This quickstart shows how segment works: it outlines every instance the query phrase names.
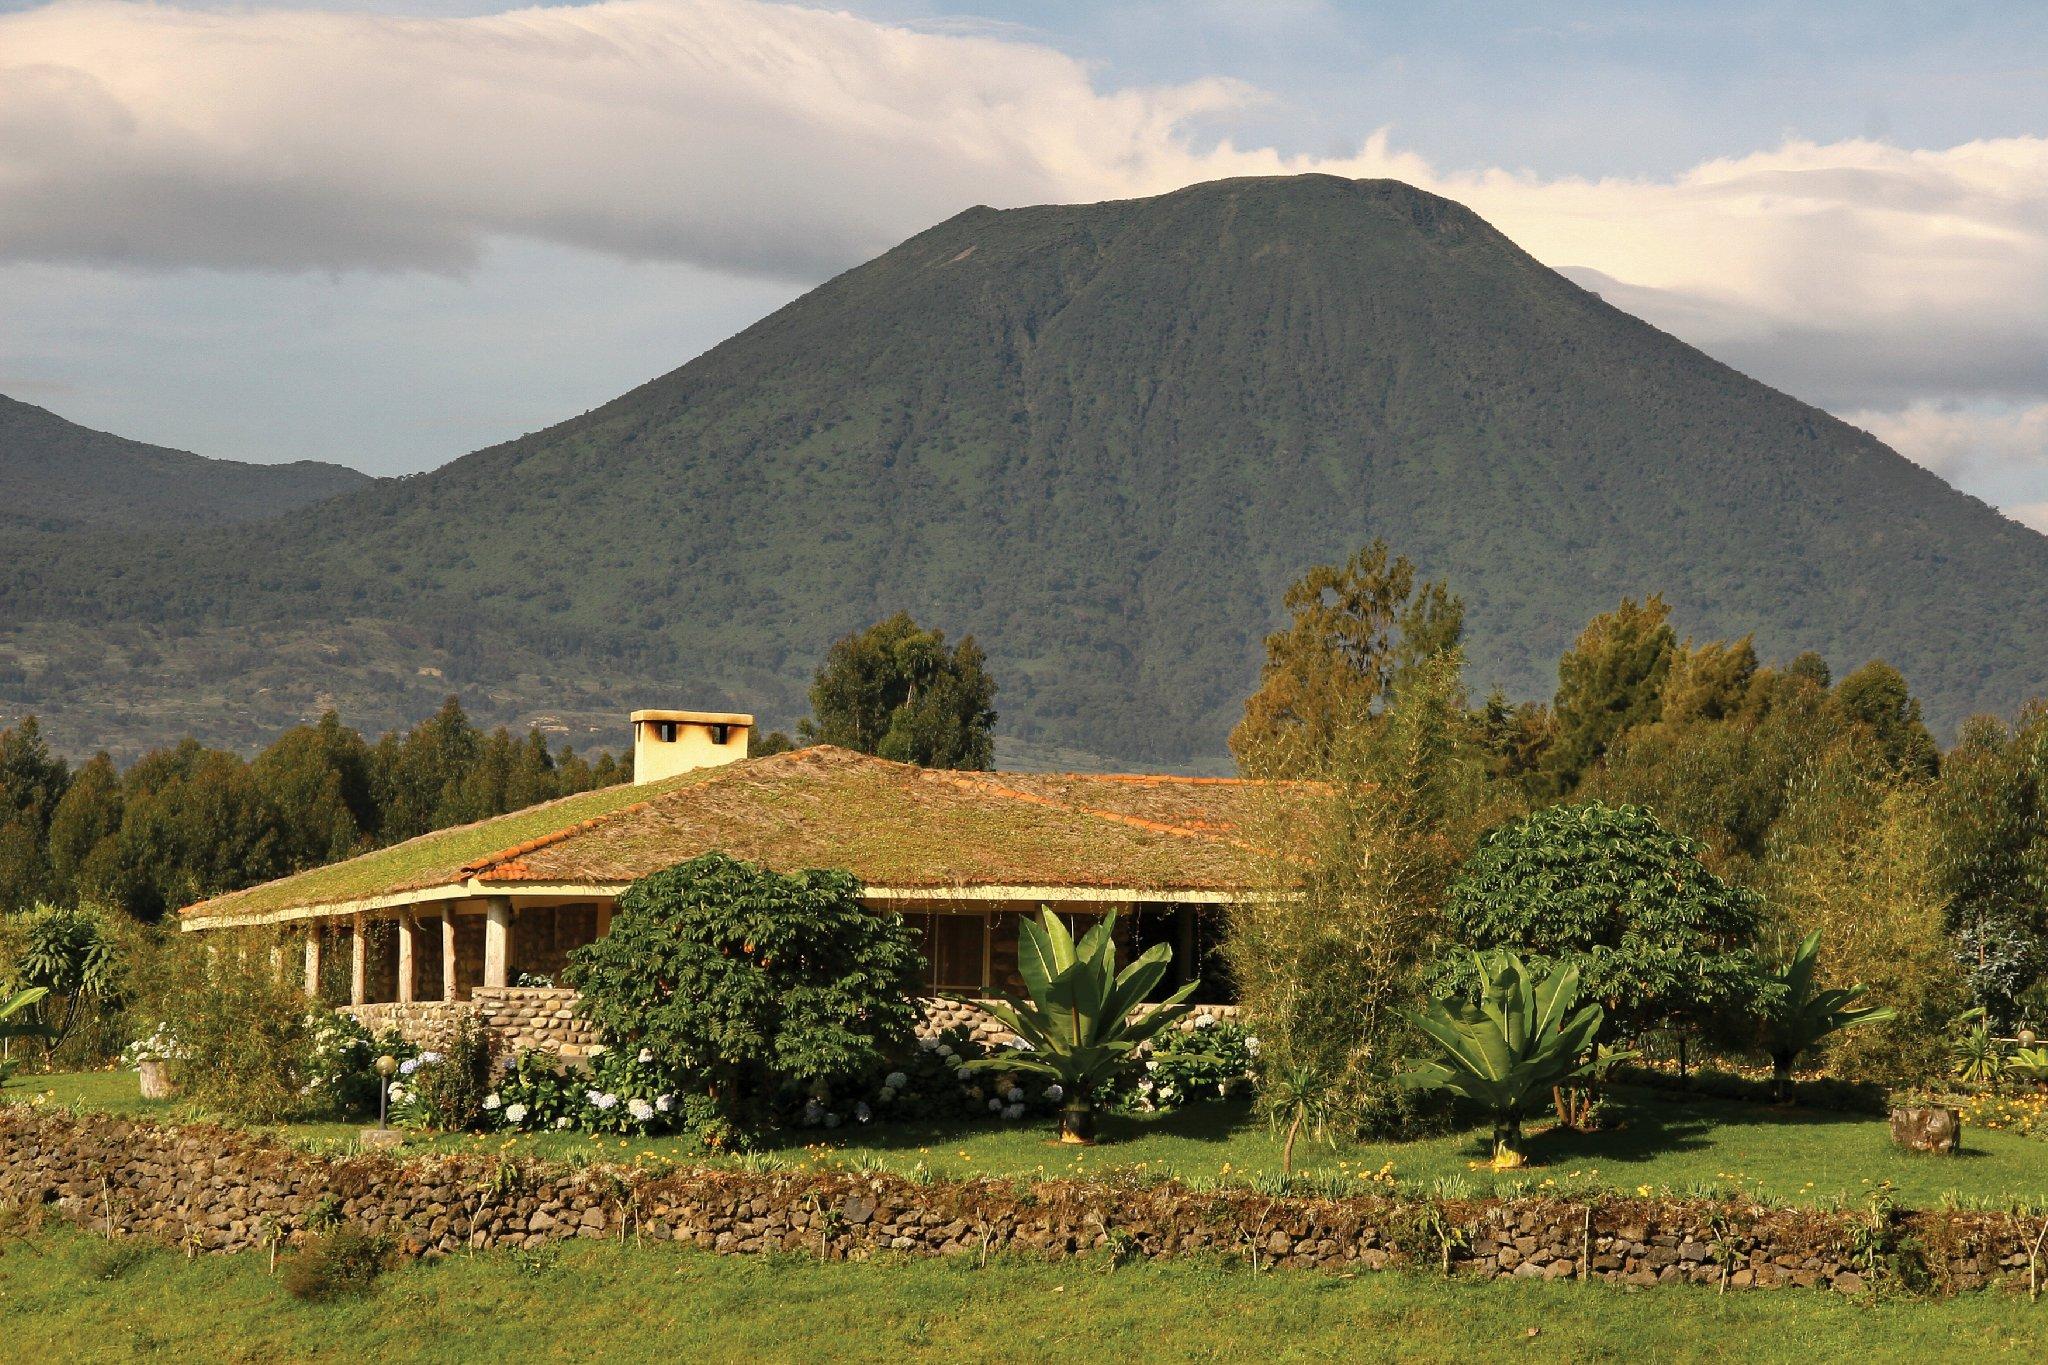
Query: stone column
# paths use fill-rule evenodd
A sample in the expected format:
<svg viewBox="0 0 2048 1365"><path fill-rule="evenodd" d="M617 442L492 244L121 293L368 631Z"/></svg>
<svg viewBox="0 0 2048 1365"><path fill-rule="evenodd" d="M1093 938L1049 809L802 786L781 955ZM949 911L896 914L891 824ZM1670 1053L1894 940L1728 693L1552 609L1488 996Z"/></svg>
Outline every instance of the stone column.
<svg viewBox="0 0 2048 1365"><path fill-rule="evenodd" d="M307 927L304 945L305 994L311 998L317 998L320 991L323 927L319 921L311 921Z"/></svg>
<svg viewBox="0 0 2048 1365"><path fill-rule="evenodd" d="M510 897L490 897L486 904L486 918L484 984L488 987L502 987L508 984L508 971L512 953L512 910Z"/></svg>
<svg viewBox="0 0 2048 1365"><path fill-rule="evenodd" d="M441 1000L451 1004L456 1002L458 993L458 979L456 955L457 949L456 926L452 907L444 907L441 920L442 947L441 964L442 973Z"/></svg>
<svg viewBox="0 0 2048 1365"><path fill-rule="evenodd" d="M352 950L350 1000L351 1005L358 1006L365 1004L367 956L366 928L364 916L358 914L351 917L351 946Z"/></svg>
<svg viewBox="0 0 2048 1365"><path fill-rule="evenodd" d="M608 901L602 901L596 907L595 936L601 939L609 934L613 910L613 904Z"/></svg>
<svg viewBox="0 0 2048 1365"><path fill-rule="evenodd" d="M396 921L397 984L396 999L399 1004L412 1004L415 997L414 977L415 967L415 923L412 913L408 911L400 914Z"/></svg>

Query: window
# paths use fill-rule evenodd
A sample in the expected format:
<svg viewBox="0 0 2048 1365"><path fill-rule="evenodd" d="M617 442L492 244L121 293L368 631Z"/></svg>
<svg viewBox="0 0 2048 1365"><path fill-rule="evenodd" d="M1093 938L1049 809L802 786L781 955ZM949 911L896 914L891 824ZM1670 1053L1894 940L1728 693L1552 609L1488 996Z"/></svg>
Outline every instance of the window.
<svg viewBox="0 0 2048 1365"><path fill-rule="evenodd" d="M677 724L672 721L657 722L656 729L660 741L664 743L674 743L677 737Z"/></svg>
<svg viewBox="0 0 2048 1365"><path fill-rule="evenodd" d="M913 913L904 915L907 925L918 935L920 951L926 962L925 983L932 990L981 992L984 988L984 964L988 920L984 914L977 913Z"/></svg>

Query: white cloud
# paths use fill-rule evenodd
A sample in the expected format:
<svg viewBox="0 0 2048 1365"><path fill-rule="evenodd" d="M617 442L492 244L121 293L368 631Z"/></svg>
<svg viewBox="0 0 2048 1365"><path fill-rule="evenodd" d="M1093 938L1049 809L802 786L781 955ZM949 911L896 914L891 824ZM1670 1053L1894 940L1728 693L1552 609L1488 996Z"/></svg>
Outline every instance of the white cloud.
<svg viewBox="0 0 2048 1365"><path fill-rule="evenodd" d="M1552 178L1503 171L1445 172L1374 132L1346 156L1296 156L1215 136L1263 97L1228 79L1106 89L1086 62L1001 29L908 29L841 13L740 0L630 0L465 17L412 17L355 12L176 9L81 0L0 16L0 259L150 270L466 272L496 238L803 281L843 268L966 206L1129 197L1220 176L1310 171L1400 178L1466 202L1544 262L1570 270L1624 307L1801 396L1840 408L1895 413L1894 430L1936 459L1958 459L1927 426L1959 401L2048 402L2048 136L2006 138L1922 151L1868 141L1790 143L1664 177Z"/></svg>
<svg viewBox="0 0 2048 1365"><path fill-rule="evenodd" d="M2015 409L1984 410L1944 403L1920 402L1894 412L1856 411L1842 413L1844 420L1871 432L1892 447L1953 482L2018 469L2048 468L2048 403Z"/></svg>

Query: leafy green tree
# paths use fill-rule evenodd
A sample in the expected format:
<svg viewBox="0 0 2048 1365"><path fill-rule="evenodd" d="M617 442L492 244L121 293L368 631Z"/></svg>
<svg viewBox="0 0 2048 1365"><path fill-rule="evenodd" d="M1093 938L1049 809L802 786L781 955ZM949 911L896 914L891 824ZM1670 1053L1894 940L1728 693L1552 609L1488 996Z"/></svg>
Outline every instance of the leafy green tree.
<svg viewBox="0 0 2048 1365"><path fill-rule="evenodd" d="M55 894L66 903L105 900L111 893L118 835L123 816L122 778L107 754L98 753L75 771L53 814L48 835L48 853Z"/></svg>
<svg viewBox="0 0 2048 1365"><path fill-rule="evenodd" d="M1843 714L1852 723L1865 729L1877 742L1891 770L1910 777L1932 777L1939 765L1939 749L1921 718L1921 707L1897 669L1878 659L1845 676L1835 688L1835 698Z"/></svg>
<svg viewBox="0 0 2048 1365"><path fill-rule="evenodd" d="M1288 587L1282 601L1290 621L1267 638L1259 687L1249 699L1228 743L1241 768L1272 774L1277 753L1298 764L1313 766L1334 742L1339 727L1380 712L1419 665L1459 645L1464 606L1443 584L1417 580L1414 564L1376 539L1341 564L1315 566Z"/></svg>
<svg viewBox="0 0 2048 1365"><path fill-rule="evenodd" d="M130 769L124 780L122 825L116 843L110 879L119 902L139 919L154 920L183 905L288 872L284 834L276 812L245 762L234 754L208 749L189 739L174 748L150 754Z"/></svg>
<svg viewBox="0 0 2048 1365"><path fill-rule="evenodd" d="M371 845L381 822L372 787L371 751L358 733L342 724L336 712L327 711L316 724L288 729L259 754L251 766L254 781L278 815L280 856L290 868L311 867L348 856Z"/></svg>
<svg viewBox="0 0 2048 1365"><path fill-rule="evenodd" d="M1246 841L1266 854L1261 874L1270 894L1247 898L1229 907L1223 949L1241 1004L1258 1025L1263 1064L1276 1073L1317 1074L1330 1088L1329 1108L1355 1130L1389 1131L1413 1120L1416 1095L1396 1082L1413 1034L1404 1013L1424 996L1423 971L1440 935L1445 890L1479 829L1499 816L1493 805L1503 793L1485 786L1486 755L1474 739L1455 650L1422 665L1387 711L1337 726L1328 738L1296 731L1305 756L1277 755L1277 765L1301 781L1268 788L1254 806Z"/></svg>
<svg viewBox="0 0 2048 1365"><path fill-rule="evenodd" d="M1725 883L1702 865L1696 843L1663 828L1646 809L1590 803L1549 807L1486 833L1452 885L1444 914L1451 941L1467 949L1518 951L1538 973L1562 966L1577 968L1585 993L1604 1006L1606 1019L1626 1038L1663 1024L1693 1029L1752 1013L1771 992L1753 946L1762 920L1763 900L1755 891ZM1473 986L1471 957L1459 952L1439 964L1438 994L1454 995Z"/></svg>
<svg viewBox="0 0 2048 1365"><path fill-rule="evenodd" d="M1940 885L1948 897L1947 922L1960 943L1975 998L1999 1027L2009 1026L2017 1012L2017 999L2048 967L2048 815L2048 706L2026 711L2015 731L1987 716L1968 721L1933 787L1935 812L1941 836Z"/></svg>
<svg viewBox="0 0 2048 1365"><path fill-rule="evenodd" d="M1622 733L1656 719L1660 713L1662 688L1677 649L1676 636L1668 622L1669 607L1660 596L1653 594L1640 603L1626 598L1614 611L1594 617L1560 660L1554 710L1558 734L1545 763L1551 791L1568 794Z"/></svg>
<svg viewBox="0 0 2048 1365"><path fill-rule="evenodd" d="M1501 1170L1519 1167L1525 1163L1522 1126L1524 1116L1543 1094L1595 1069L1595 1040L1604 1018L1597 1003L1577 1008L1581 980L1577 966L1553 966L1538 972L1512 952L1498 951L1473 955L1474 1001L1455 996L1413 1016L1415 1024L1439 1046L1439 1055L1406 1074L1404 1083L1419 1089L1445 1089L1483 1105L1494 1118L1494 1165Z"/></svg>
<svg viewBox="0 0 2048 1365"><path fill-rule="evenodd" d="M808 742L832 744L927 767L984 770L992 767L995 681L987 672L985 656L971 635L949 650L942 631L921 629L907 613L900 612L863 631L846 636L833 645L809 692L813 715L799 724L800 735Z"/></svg>
<svg viewBox="0 0 2048 1365"><path fill-rule="evenodd" d="M608 935L572 953L565 979L582 993L582 1010L611 1047L644 1049L679 1083L700 1082L728 1117L747 1123L763 1119L779 1092L795 1087L845 1081L867 1072L911 1037L921 985L920 958L900 917L870 912L860 903L858 882L846 872L814 869L783 875L713 852L637 881L621 895Z"/></svg>
<svg viewBox="0 0 2048 1365"><path fill-rule="evenodd" d="M0 730L0 910L23 907L53 892L46 844L49 825L69 778L64 763L51 753L36 718L32 714L13 727Z"/></svg>
<svg viewBox="0 0 2048 1365"><path fill-rule="evenodd" d="M1856 1026L1887 1022L1897 1017L1897 1012L1889 1006L1856 1006L1868 989L1860 984L1829 989L1820 987L1817 973L1821 933L1817 929L1803 940L1790 959L1772 977L1780 989L1763 1014L1765 1046L1773 1061L1773 1093L1780 1102L1789 1100L1793 1067L1799 1057L1831 1035Z"/></svg>
<svg viewBox="0 0 2048 1365"><path fill-rule="evenodd" d="M1133 1013L1165 976L1173 953L1167 944L1156 944L1118 972L1112 914L1103 918L1085 932L1077 945L1061 918L1043 909L1038 923L1020 922L1019 969L1029 998L987 1002L983 1009L1027 1044L1030 1050L976 1059L966 1065L973 1069L1028 1072L1053 1078L1064 1090L1060 1135L1062 1142L1081 1143L1092 1141L1095 1099L1132 1063L1134 1051L1191 1010L1188 1000L1200 983L1191 981L1139 1015Z"/></svg>
<svg viewBox="0 0 2048 1365"><path fill-rule="evenodd" d="M1945 926L1946 896L1940 887L1940 831L1926 783L1900 785L1868 735L1854 730L1789 775L1787 806L1769 833L1756 884L1767 896L1775 919L1768 930L1782 952L1812 933L1821 933L1830 950L1815 968L1820 985L1839 988L1862 982L1898 1012L1895 1020L1827 1038L1827 1063L1837 1071L1903 1082L1926 1080L1945 1066L1943 1037L1952 1017L1968 1003L1967 985Z"/></svg>
<svg viewBox="0 0 2048 1365"><path fill-rule="evenodd" d="M483 751L483 736L469 720L458 699L450 695L435 715L402 736L388 733L376 746L372 771L376 802L381 814L381 831L386 842L396 842L472 818L461 789L464 778L475 768Z"/></svg>

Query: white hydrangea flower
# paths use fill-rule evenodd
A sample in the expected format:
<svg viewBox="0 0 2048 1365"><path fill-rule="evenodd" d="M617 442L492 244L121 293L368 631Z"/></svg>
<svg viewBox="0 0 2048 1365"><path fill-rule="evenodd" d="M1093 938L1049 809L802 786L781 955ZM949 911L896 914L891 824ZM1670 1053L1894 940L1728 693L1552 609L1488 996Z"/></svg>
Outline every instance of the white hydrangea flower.
<svg viewBox="0 0 2048 1365"><path fill-rule="evenodd" d="M408 1059L401 1063L398 1069L400 1075L409 1077L415 1073L421 1064L421 1058Z"/></svg>
<svg viewBox="0 0 2048 1365"><path fill-rule="evenodd" d="M1260 1055L1260 1044L1257 1035L1247 1035L1245 1039L1245 1045L1249 1054L1255 1058Z"/></svg>
<svg viewBox="0 0 2048 1365"><path fill-rule="evenodd" d="M941 1042L935 1047L938 1054L944 1057L952 1057L956 1055L954 1050L950 1044Z"/></svg>
<svg viewBox="0 0 2048 1365"><path fill-rule="evenodd" d="M572 1125L572 1119L568 1116L560 1116L555 1122L554 1127L558 1130L564 1130L569 1129Z"/></svg>
<svg viewBox="0 0 2048 1365"><path fill-rule="evenodd" d="M528 1109L526 1105L516 1102L504 1108L504 1116L507 1122L514 1125L522 1124L527 1117Z"/></svg>
<svg viewBox="0 0 2048 1365"><path fill-rule="evenodd" d="M937 1038L929 1036L920 1036L917 1041L920 1048L925 1051L936 1051L941 1045Z"/></svg>
<svg viewBox="0 0 2048 1365"><path fill-rule="evenodd" d="M970 1078L973 1073L969 1068L963 1066L955 1069L954 1073L957 1079L964 1082Z"/></svg>
<svg viewBox="0 0 2048 1365"><path fill-rule="evenodd" d="M858 1122L865 1123L870 1120L872 1112L869 1106L864 1102L857 1102L854 1108L854 1117Z"/></svg>
<svg viewBox="0 0 2048 1365"><path fill-rule="evenodd" d="M388 1094L391 1103L402 1103L408 1098L408 1092L404 1086L395 1083L390 1086Z"/></svg>
<svg viewBox="0 0 2048 1365"><path fill-rule="evenodd" d="M1005 1094L1005 1098L1012 1104L1021 1103L1025 1097L1025 1093L1021 1087L1013 1086Z"/></svg>
<svg viewBox="0 0 2048 1365"><path fill-rule="evenodd" d="M1025 1106L1020 1103L1014 1103L1002 1109L1002 1117L1007 1120L1013 1121L1022 1117L1025 1112Z"/></svg>
<svg viewBox="0 0 2048 1365"><path fill-rule="evenodd" d="M437 1064L445 1060L444 1055L436 1051L428 1050L419 1054L418 1060L421 1065Z"/></svg>
<svg viewBox="0 0 2048 1365"><path fill-rule="evenodd" d="M643 1099L636 1097L628 1102L628 1111L635 1121L645 1123L652 1119L656 1111L650 1103Z"/></svg>
<svg viewBox="0 0 2048 1365"><path fill-rule="evenodd" d="M885 1078L884 1085L889 1089L900 1091L907 1087L908 1079L907 1074L899 1070L890 1072Z"/></svg>
<svg viewBox="0 0 2048 1365"><path fill-rule="evenodd" d="M1202 1014L1195 1017L1192 1025L1196 1028L1205 1029L1213 1027L1219 1022L1214 1015Z"/></svg>
<svg viewBox="0 0 2048 1365"><path fill-rule="evenodd" d="M666 1114L672 1111L674 1102L674 1095L664 1094L656 1097L655 1107L658 1112Z"/></svg>
<svg viewBox="0 0 2048 1365"><path fill-rule="evenodd" d="M1004 1101L1000 1098L991 1098L988 1102L989 1109L993 1112L1001 1112L1005 1106Z"/></svg>
<svg viewBox="0 0 2048 1365"><path fill-rule="evenodd" d="M487 1111L496 1111L501 1107L502 1101L500 1096L494 1092L485 1097L482 1107Z"/></svg>
<svg viewBox="0 0 2048 1365"><path fill-rule="evenodd" d="M642 1063L650 1063L655 1059L650 1048L643 1047L638 1054L638 1061Z"/></svg>
<svg viewBox="0 0 2048 1365"><path fill-rule="evenodd" d="M1064 1088L1056 1082L1047 1086L1043 1093L1044 1098L1049 1101L1056 1102L1062 1099L1064 1095Z"/></svg>

